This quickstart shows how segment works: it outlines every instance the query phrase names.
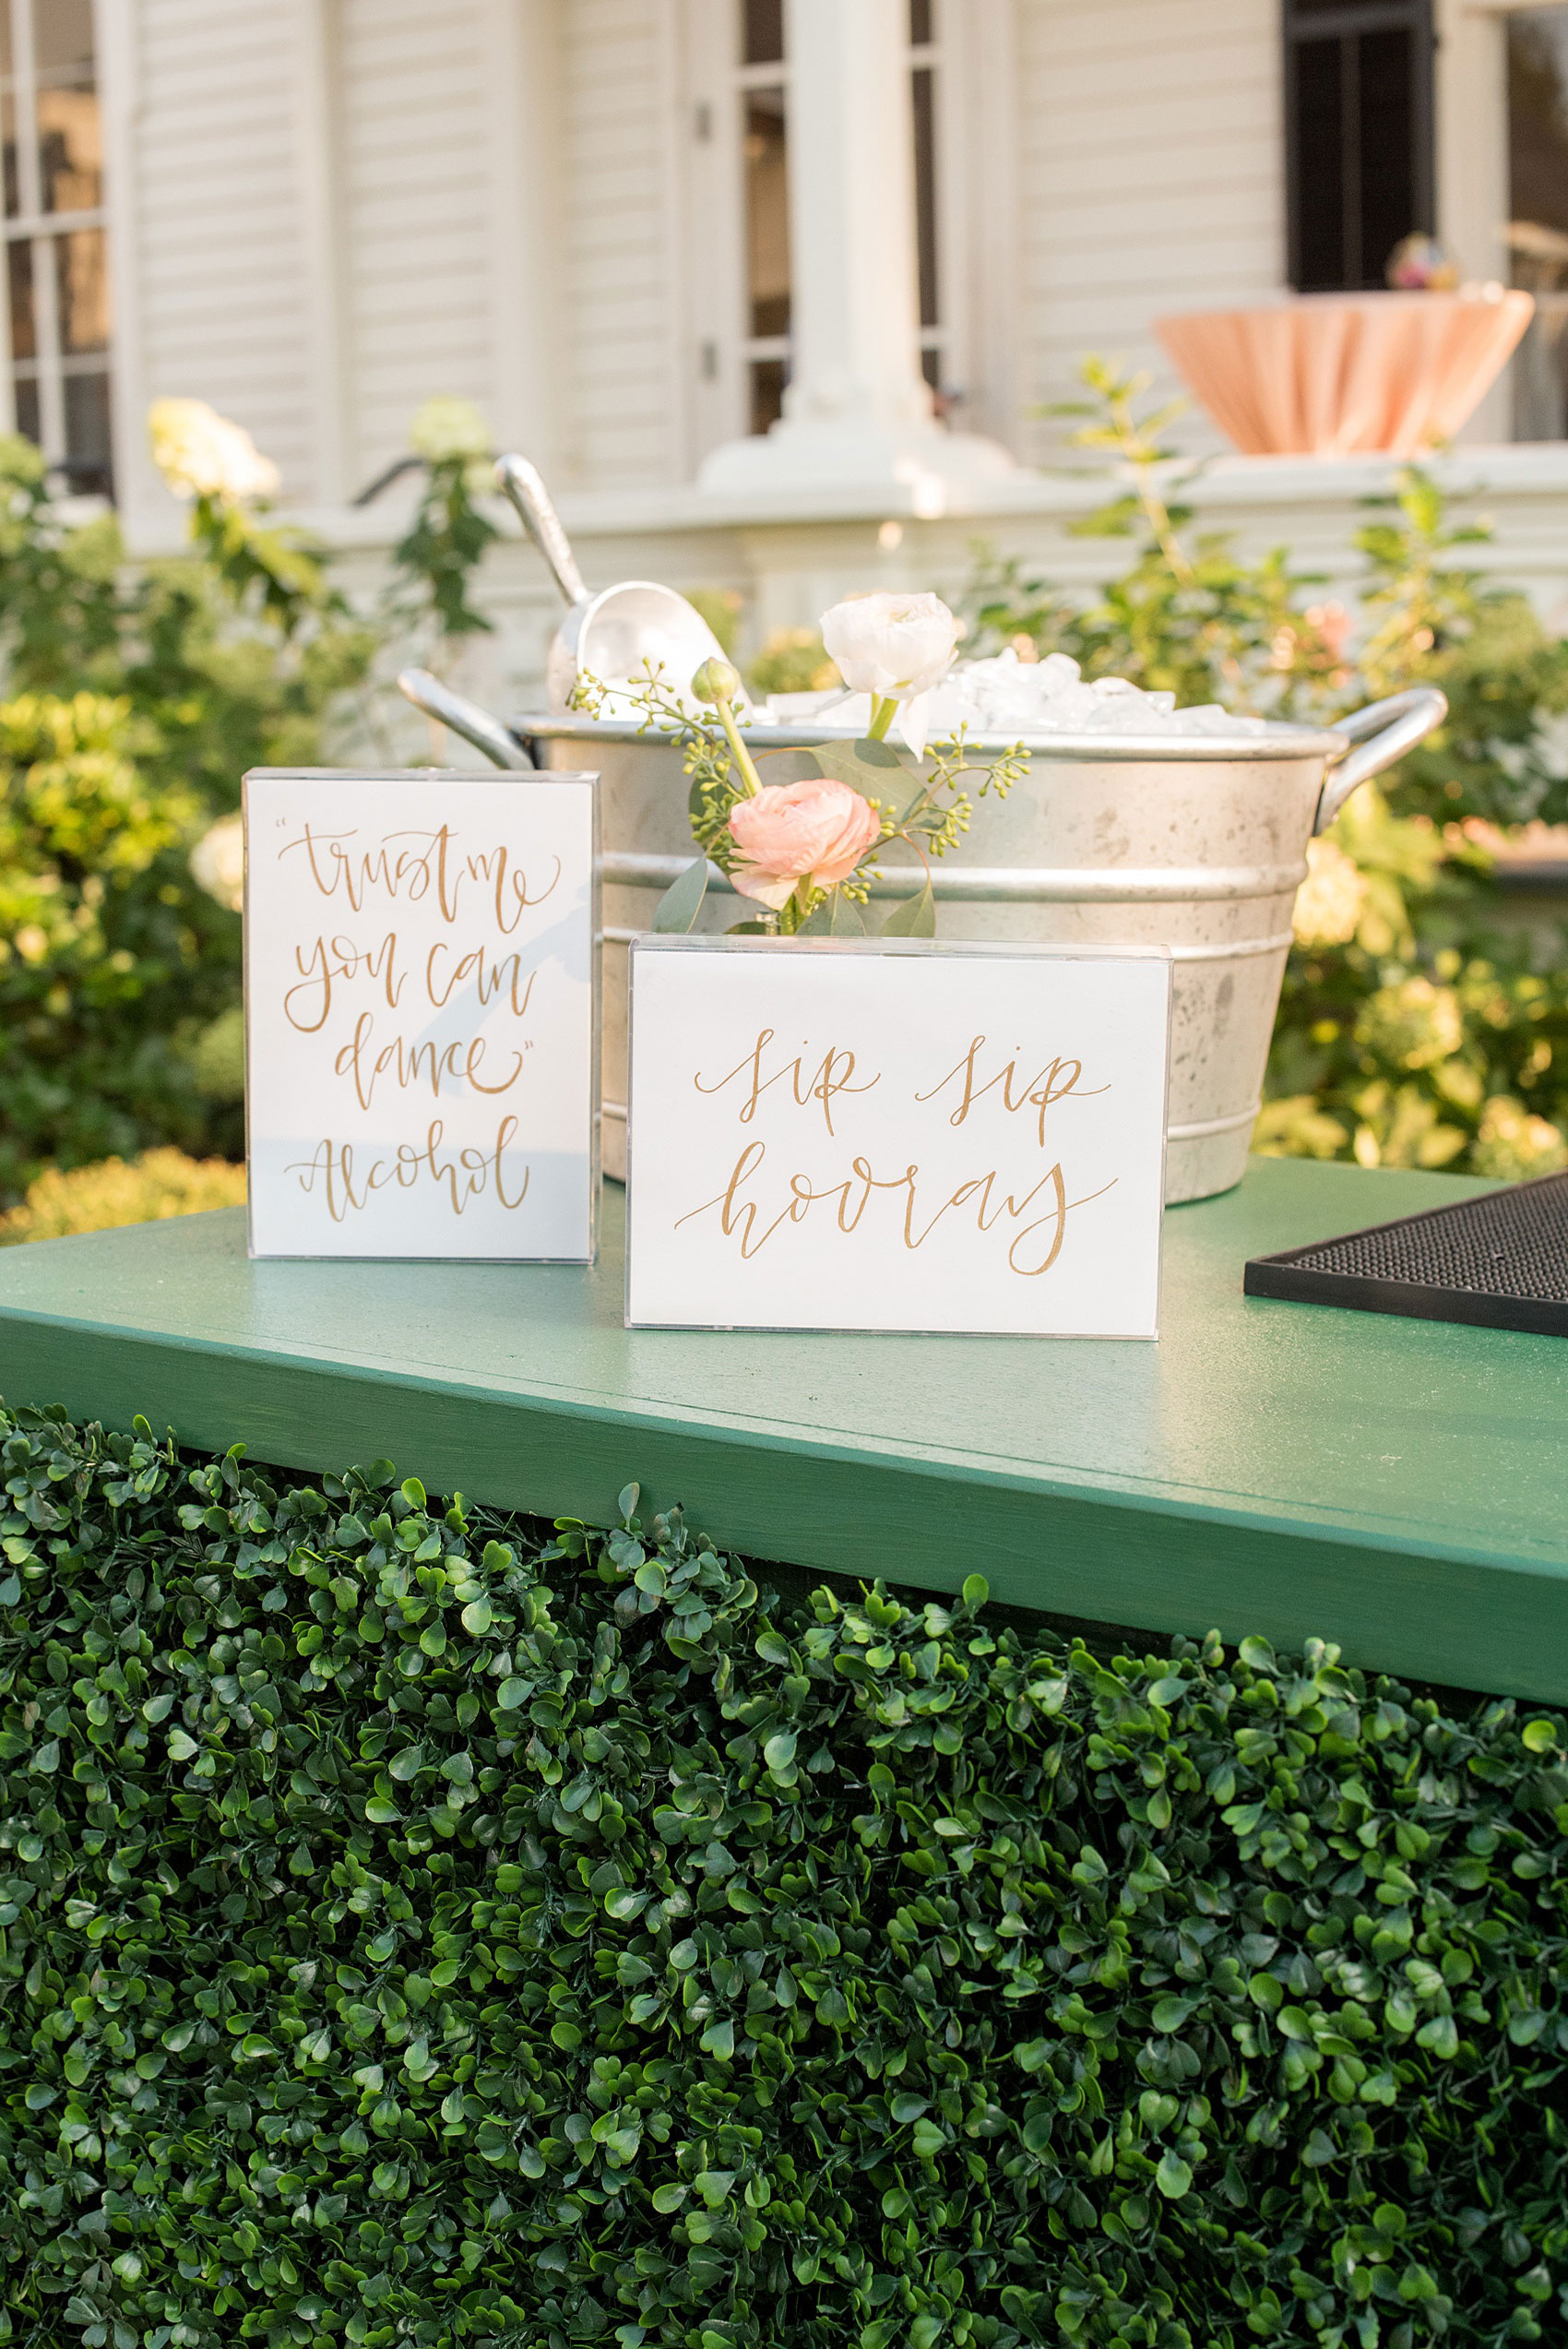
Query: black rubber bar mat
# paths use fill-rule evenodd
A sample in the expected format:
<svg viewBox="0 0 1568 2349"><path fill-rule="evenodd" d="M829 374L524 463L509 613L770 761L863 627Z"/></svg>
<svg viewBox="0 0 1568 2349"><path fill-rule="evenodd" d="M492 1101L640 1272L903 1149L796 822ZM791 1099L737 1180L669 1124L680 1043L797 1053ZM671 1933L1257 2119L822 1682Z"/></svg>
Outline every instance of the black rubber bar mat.
<svg viewBox="0 0 1568 2349"><path fill-rule="evenodd" d="M1244 1268L1245 1294L1568 1337L1568 1174L1559 1174L1296 1249L1249 1260Z"/></svg>

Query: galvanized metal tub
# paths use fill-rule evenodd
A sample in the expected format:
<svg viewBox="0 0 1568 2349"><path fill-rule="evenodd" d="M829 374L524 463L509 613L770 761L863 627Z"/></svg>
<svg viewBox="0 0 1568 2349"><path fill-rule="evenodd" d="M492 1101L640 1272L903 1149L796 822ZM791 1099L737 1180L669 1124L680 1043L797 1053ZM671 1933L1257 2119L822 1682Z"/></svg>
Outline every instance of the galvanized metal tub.
<svg viewBox="0 0 1568 2349"><path fill-rule="evenodd" d="M1166 1199L1171 1203L1220 1193L1240 1180L1256 1113L1308 842L1361 781L1391 763L1442 720L1446 704L1436 691L1420 689L1391 698L1325 731L1274 724L1255 735L1117 739L1090 735L1026 737L1030 769L1005 801L980 798L963 845L932 868L939 938L1169 947L1176 963ZM626 948L650 924L659 894L693 858L680 750L625 725L578 717L521 716L509 728L539 768L598 769L601 778L604 888L604 1170L624 1175ZM721 932L743 916L744 905L715 867L697 928ZM748 738L760 751L791 752L849 727L749 727ZM920 887L921 868L886 865L873 896L902 899ZM812 761L780 756L765 762L765 781L815 772ZM1005 748L1002 738L976 737L977 749Z"/></svg>

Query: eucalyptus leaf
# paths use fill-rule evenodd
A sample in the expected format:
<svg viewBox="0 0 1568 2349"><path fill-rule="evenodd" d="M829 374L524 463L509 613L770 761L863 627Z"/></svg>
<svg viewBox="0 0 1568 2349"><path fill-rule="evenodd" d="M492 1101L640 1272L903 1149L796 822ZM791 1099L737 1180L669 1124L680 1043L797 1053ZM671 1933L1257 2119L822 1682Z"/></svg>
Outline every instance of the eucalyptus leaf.
<svg viewBox="0 0 1568 2349"><path fill-rule="evenodd" d="M896 905L882 924L880 934L884 936L935 937L935 906L929 876L919 894Z"/></svg>
<svg viewBox="0 0 1568 2349"><path fill-rule="evenodd" d="M685 934L692 930L702 907L708 885L707 858L703 854L693 861L663 893L655 910L651 928L659 934Z"/></svg>
<svg viewBox="0 0 1568 2349"><path fill-rule="evenodd" d="M860 937L865 936L865 924L860 905L835 888L813 911L795 934L799 936Z"/></svg>
<svg viewBox="0 0 1568 2349"><path fill-rule="evenodd" d="M886 743L865 739L856 742L827 742L811 746L811 754L825 775L845 783L863 796L885 804L890 797L901 804L909 796L898 780L901 776L918 780L919 765L907 751L901 752Z"/></svg>

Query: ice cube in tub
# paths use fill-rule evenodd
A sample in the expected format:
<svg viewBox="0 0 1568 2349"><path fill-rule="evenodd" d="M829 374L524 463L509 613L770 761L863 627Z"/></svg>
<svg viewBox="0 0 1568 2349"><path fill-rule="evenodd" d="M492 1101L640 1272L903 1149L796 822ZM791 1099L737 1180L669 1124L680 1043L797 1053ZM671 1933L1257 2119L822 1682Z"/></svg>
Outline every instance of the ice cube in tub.
<svg viewBox="0 0 1568 2349"><path fill-rule="evenodd" d="M1263 721L1231 714L1216 703L1180 709L1170 690L1146 691L1120 676L1085 681L1078 662L1062 652L1026 662L1011 646L999 655L960 662L924 697L923 716L927 742L941 742L965 727L971 735L1029 735L1084 733L1117 736L1251 734L1261 730ZM836 688L822 694L775 696L767 708L773 721L864 729L871 721L870 695Z"/></svg>

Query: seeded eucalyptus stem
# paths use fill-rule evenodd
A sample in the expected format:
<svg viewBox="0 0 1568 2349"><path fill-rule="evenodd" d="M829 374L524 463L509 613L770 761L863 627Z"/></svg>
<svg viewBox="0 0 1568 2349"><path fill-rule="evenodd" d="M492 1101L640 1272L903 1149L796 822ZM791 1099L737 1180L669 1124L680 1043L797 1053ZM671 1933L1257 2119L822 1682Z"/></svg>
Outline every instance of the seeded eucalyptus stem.
<svg viewBox="0 0 1568 2349"><path fill-rule="evenodd" d="M762 789L760 777L736 721L730 698L719 695L715 699L715 706L744 786L744 795L756 796Z"/></svg>

